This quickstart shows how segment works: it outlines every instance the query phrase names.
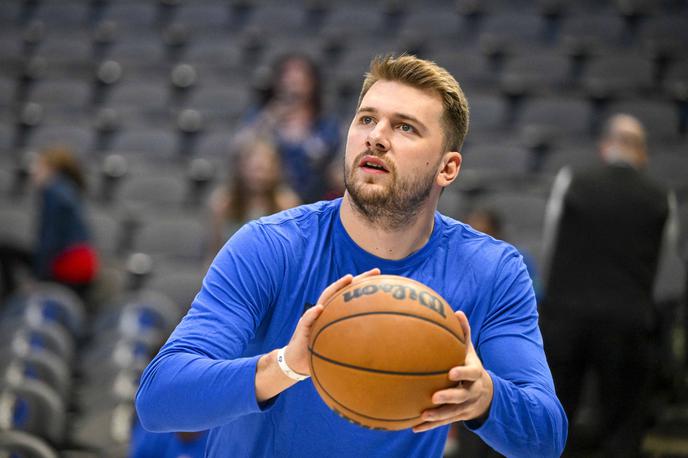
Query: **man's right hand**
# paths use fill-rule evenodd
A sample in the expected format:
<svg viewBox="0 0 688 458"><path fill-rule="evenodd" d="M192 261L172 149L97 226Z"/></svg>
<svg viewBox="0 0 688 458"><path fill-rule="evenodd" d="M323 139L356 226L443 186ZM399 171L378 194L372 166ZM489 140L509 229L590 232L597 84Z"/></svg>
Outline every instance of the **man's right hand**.
<svg viewBox="0 0 688 458"><path fill-rule="evenodd" d="M285 359L289 367L294 371L301 374L310 374L308 362L308 344L313 323L320 315L326 303L330 301L337 293L346 287L365 278L380 274L380 269L376 268L354 277L349 273L328 286L322 293L315 306L306 311L301 318L298 323L294 333L285 351Z"/></svg>
<svg viewBox="0 0 688 458"><path fill-rule="evenodd" d="M365 278L381 274L378 267L354 277L349 274L341 278L330 285L323 291L316 305L305 312L299 321L290 341L285 350L285 359L288 366L296 373L310 375L308 360L308 343L312 326L324 308L325 304L344 288ZM277 349L262 356L258 362L255 381L256 397L259 402L264 402L296 383L282 372L277 362Z"/></svg>

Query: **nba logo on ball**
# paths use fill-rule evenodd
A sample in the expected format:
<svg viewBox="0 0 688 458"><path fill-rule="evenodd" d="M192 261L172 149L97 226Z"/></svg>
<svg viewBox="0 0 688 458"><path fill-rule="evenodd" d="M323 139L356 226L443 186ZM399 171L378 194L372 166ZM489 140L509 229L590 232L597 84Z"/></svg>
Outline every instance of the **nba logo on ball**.
<svg viewBox="0 0 688 458"><path fill-rule="evenodd" d="M321 398L332 410L354 423L371 429L398 430L412 427L423 422L420 417L423 410L434 407L430 397L437 391L456 385L448 379L449 369L465 363L465 336L458 320L445 300L436 292L419 282L401 276L381 275L362 280L343 289L328 302L313 326L309 346L310 355L309 362L313 382Z"/></svg>

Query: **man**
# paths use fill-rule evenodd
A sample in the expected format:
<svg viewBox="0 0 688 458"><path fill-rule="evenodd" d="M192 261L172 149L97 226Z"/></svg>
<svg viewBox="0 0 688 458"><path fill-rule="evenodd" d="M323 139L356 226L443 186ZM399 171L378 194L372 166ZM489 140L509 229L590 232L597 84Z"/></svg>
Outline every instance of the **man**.
<svg viewBox="0 0 688 458"><path fill-rule="evenodd" d="M573 173L568 167L562 170L555 181L547 211L545 235L547 258L551 259L543 306L543 328L558 392L570 420L577 414L585 374L590 368L597 374L599 385L599 427L596 441L607 456L633 457L638 454L645 411L648 407L644 404L648 378L648 334L652 321L652 291L662 245L673 230L668 222L669 208L675 206L673 197L648 178L642 171L648 160L644 129L636 119L627 115L616 115L610 119L604 131L599 149L604 165Z"/></svg>
<svg viewBox="0 0 688 458"><path fill-rule="evenodd" d="M460 148L468 127L468 106L458 83L442 68L411 56L375 59L363 84L357 111L349 129L345 157L345 196L341 199L301 207L247 224L224 246L211 266L191 310L144 373L136 401L143 427L158 431L210 429L207 452L209 456L345 457L350 456L417 457L441 456L450 422L461 421L497 450L509 456L558 456L565 444L567 421L556 396L542 346L533 291L525 266L515 249L435 212L441 191L457 178L461 162ZM432 399L438 406L423 413L424 423L413 429L399 432L371 431L347 422L328 409L317 394L310 380L295 382L308 376L307 343L310 327L323 308L321 304L346 285L381 272L414 278L436 290L454 307L470 342L465 366L452 368L448 375L457 387L437 392Z"/></svg>

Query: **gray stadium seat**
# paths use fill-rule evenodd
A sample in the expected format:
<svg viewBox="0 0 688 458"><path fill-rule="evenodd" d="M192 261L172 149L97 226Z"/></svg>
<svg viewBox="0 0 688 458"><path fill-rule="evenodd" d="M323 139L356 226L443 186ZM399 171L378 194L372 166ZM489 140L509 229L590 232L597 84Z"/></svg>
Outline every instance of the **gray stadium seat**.
<svg viewBox="0 0 688 458"><path fill-rule="evenodd" d="M519 193L515 193L511 191L488 194L479 200L480 206L494 209L503 217L505 233L510 236L514 234L522 235L529 234L535 237L539 237L542 231L547 200L544 196Z"/></svg>
<svg viewBox="0 0 688 458"><path fill-rule="evenodd" d="M190 306L201 287L202 281L205 274L205 269L194 265L190 266L187 263L172 262L157 265L151 277L147 284L147 288L164 293L180 307L180 310L184 310Z"/></svg>
<svg viewBox="0 0 688 458"><path fill-rule="evenodd" d="M90 83L73 79L64 78L56 80L47 80L37 81L30 90L27 99L40 105L56 107L65 112L75 110L83 110L88 107L90 101L91 89Z"/></svg>
<svg viewBox="0 0 688 458"><path fill-rule="evenodd" d="M510 58L506 61L500 78L500 85L503 92L509 95L515 95L550 94L562 91L571 79L571 68L569 58L559 54L533 53Z"/></svg>
<svg viewBox="0 0 688 458"><path fill-rule="evenodd" d="M148 127L150 128L127 129L117 133L112 141L111 150L119 153L140 156L141 158L160 159L171 159L175 156L177 147L177 138L173 131L165 129Z"/></svg>
<svg viewBox="0 0 688 458"><path fill-rule="evenodd" d="M292 35L302 30L308 26L307 19L304 8L293 4L273 3L259 6L251 13L247 26L258 30L264 33L272 35L283 36L287 39Z"/></svg>
<svg viewBox="0 0 688 458"><path fill-rule="evenodd" d="M144 222L134 239L133 250L151 255L155 259L187 261L200 264L204 255L204 247L206 231L201 221L195 217L182 218L178 215L174 217L162 217L150 218Z"/></svg>
<svg viewBox="0 0 688 458"><path fill-rule="evenodd" d="M0 240L13 244L17 244L29 250L33 246L34 234L33 228L34 222L34 216L32 211L27 211L26 207L20 203L16 204L4 203L0 208L0 221L3 221L0 225Z"/></svg>
<svg viewBox="0 0 688 458"><path fill-rule="evenodd" d="M582 82L584 89L589 96L596 98L610 98L630 95L634 95L640 92L647 91L653 87L653 70L652 63L647 59L639 55L611 55L599 57L590 62L582 77Z"/></svg>
<svg viewBox="0 0 688 458"><path fill-rule="evenodd" d="M640 32L640 38L641 46L651 55L656 57L677 58L685 57L685 45L688 41L688 20L685 14L666 14L652 17L648 17L642 25Z"/></svg>
<svg viewBox="0 0 688 458"><path fill-rule="evenodd" d="M130 29L144 29L154 27L157 17L157 5L153 2L119 2L115 1L109 3L102 16L102 20L115 22L120 27Z"/></svg>
<svg viewBox="0 0 688 458"><path fill-rule="evenodd" d="M218 166L225 168L233 146L233 129L222 129L224 130L215 131L204 134L199 140L196 148L196 152L198 156L211 159L215 158L219 161Z"/></svg>
<svg viewBox="0 0 688 458"><path fill-rule="evenodd" d="M250 95L245 88L219 84L217 85L208 85L199 87L191 94L187 103L187 108L195 109L210 119L227 119L231 121L237 120L246 110L249 100Z"/></svg>
<svg viewBox="0 0 688 458"><path fill-rule="evenodd" d="M566 17L561 27L559 41L561 45L570 55L595 55L606 52L606 50L620 46L623 36L624 27L622 19L616 14L597 11L585 14L573 14Z"/></svg>
<svg viewBox="0 0 688 458"><path fill-rule="evenodd" d="M454 9L448 11L443 8L417 8L411 12L403 23L401 33L422 34L423 38L427 40L446 40L451 41L459 38L461 30L464 24L462 19Z"/></svg>
<svg viewBox="0 0 688 458"><path fill-rule="evenodd" d="M167 171L155 173L151 171L147 173L131 174L125 178L116 192L115 201L122 205L143 209L181 208L187 198L188 184L184 177Z"/></svg>
<svg viewBox="0 0 688 458"><path fill-rule="evenodd" d="M30 380L34 379L42 381L54 389L63 400L67 402L72 386L72 382L70 369L66 363L57 356L47 352L29 352L21 355L11 351L0 351L0 375L3 379L20 381L26 379Z"/></svg>
<svg viewBox="0 0 688 458"><path fill-rule="evenodd" d="M51 443L61 445L65 439L66 427L66 415L65 404L56 392L46 384L37 380L24 380L19 383L3 383L0 393L0 429L14 429L24 431L46 439ZM18 424L14 417L14 410L21 406L26 409L25 418Z"/></svg>
<svg viewBox="0 0 688 458"><path fill-rule="evenodd" d="M113 87L105 103L107 107L125 111L135 111L141 113L162 113L166 109L169 98L169 89L168 84L161 84L161 82L139 81L123 81Z"/></svg>
<svg viewBox="0 0 688 458"><path fill-rule="evenodd" d="M485 17L481 29L479 39L481 50L488 56L518 53L520 50L540 47L545 44L545 32L544 23L539 15L531 13L499 13Z"/></svg>
<svg viewBox="0 0 688 458"><path fill-rule="evenodd" d="M73 361L75 352L74 343L74 339L62 325L46 322L39 324L29 322L17 327L16 323L10 322L0 324L3 334L0 338L0 342L4 345L11 345L17 352L26 353L30 347L32 351L52 353L70 365Z"/></svg>
<svg viewBox="0 0 688 458"><path fill-rule="evenodd" d="M51 124L39 126L29 139L28 146L33 149L40 150L46 148L63 146L70 148L79 156L83 158L91 151L94 144L95 136L94 132L90 128L73 123L60 125Z"/></svg>
<svg viewBox="0 0 688 458"><path fill-rule="evenodd" d="M490 64L485 56L478 52L470 50L457 50L450 47L444 47L432 51L428 57L433 60L448 70L467 91L473 88L479 88L490 89L494 88L498 80L498 73L491 68Z"/></svg>
<svg viewBox="0 0 688 458"><path fill-rule="evenodd" d="M526 145L532 148L544 147L548 148L572 138L590 137L591 111L589 104L583 99L568 97L542 97L526 100L517 122L522 140Z"/></svg>
<svg viewBox="0 0 688 458"><path fill-rule="evenodd" d="M625 113L630 114L638 118L643 124L647 131L648 141L651 147L666 142L677 141L680 139L679 132L679 120L678 111L672 102L663 100L634 99L630 100L624 100L610 104L605 112L609 115L617 113Z"/></svg>
<svg viewBox="0 0 688 458"><path fill-rule="evenodd" d="M86 2L80 1L62 1L58 2L40 2L37 9L34 13L34 19L42 21L46 23L48 27L72 28L77 27L83 27L88 24L89 12L89 6Z"/></svg>
<svg viewBox="0 0 688 458"><path fill-rule="evenodd" d="M481 144L470 145L463 150L463 159L461 173L468 171L483 173L487 179L501 175L518 176L528 172L530 154L527 149L514 145L489 143L485 142Z"/></svg>
<svg viewBox="0 0 688 458"><path fill-rule="evenodd" d="M120 235L121 223L115 217L108 212L101 211L97 212L91 211L88 216L88 221L96 248L100 254L108 258L118 255L121 241Z"/></svg>
<svg viewBox="0 0 688 458"><path fill-rule="evenodd" d="M651 156L649 161L648 172L667 186L674 189L678 192L683 192L688 190L688 180L686 180L686 171L688 171L688 156L682 155L662 154L660 150L658 154Z"/></svg>
<svg viewBox="0 0 688 458"><path fill-rule="evenodd" d="M489 94L476 94L474 95L469 92L467 96L470 112L470 121L469 134L467 140L472 141L471 137L494 133L501 130L505 127L507 119L507 108L504 99L500 96Z"/></svg>
<svg viewBox="0 0 688 458"><path fill-rule="evenodd" d="M0 451L12 453L27 458L58 458L57 452L52 448L41 438L32 434L23 431L11 430L6 431L0 431Z"/></svg>
<svg viewBox="0 0 688 458"><path fill-rule="evenodd" d="M194 35L209 31L215 32L224 30L229 28L231 17L231 11L229 5L225 2L183 2L176 11L174 21L184 25L189 28Z"/></svg>

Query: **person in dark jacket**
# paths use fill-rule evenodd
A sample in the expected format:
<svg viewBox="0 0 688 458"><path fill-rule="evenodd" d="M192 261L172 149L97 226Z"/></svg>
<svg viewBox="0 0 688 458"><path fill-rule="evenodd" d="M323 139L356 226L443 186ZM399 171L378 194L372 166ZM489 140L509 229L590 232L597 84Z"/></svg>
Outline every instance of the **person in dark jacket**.
<svg viewBox="0 0 688 458"><path fill-rule="evenodd" d="M38 200L35 243L31 249L3 243L0 251L2 262L3 298L11 295L19 286L17 270L20 265L26 265L35 280L57 282L70 287L79 293L84 293L97 274L99 265L97 253L92 244L83 208L83 197L86 187L86 183L82 169L77 159L69 149L58 147L44 150L36 156L31 165L31 179L36 191L36 196Z"/></svg>
<svg viewBox="0 0 688 458"><path fill-rule="evenodd" d="M545 234L545 257L550 269L544 268L545 282L544 300L541 307L544 339L558 394L572 424L578 411L586 373L591 372L597 376L599 395L596 435L591 441L608 456L638 456L647 407L646 402L650 371L648 353L653 316L653 286L663 246L669 246L671 208L675 207L674 197L644 173L648 159L645 132L639 120L627 115L617 115L609 119L598 148L604 164L577 172L565 167L555 180L547 210ZM577 446L574 433L571 447Z"/></svg>

